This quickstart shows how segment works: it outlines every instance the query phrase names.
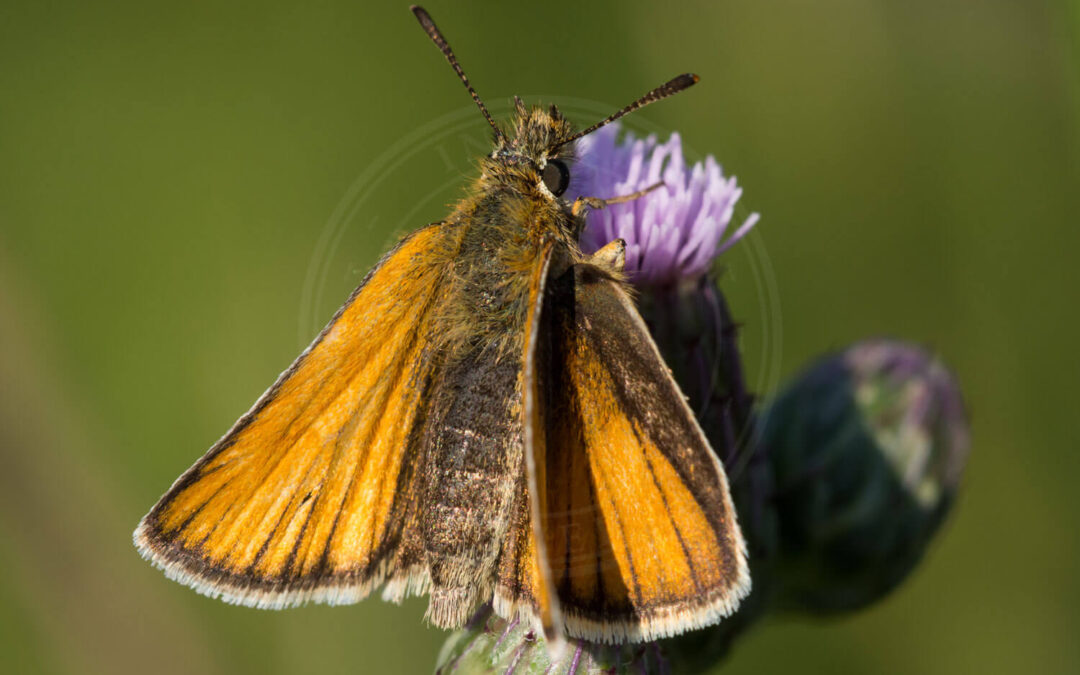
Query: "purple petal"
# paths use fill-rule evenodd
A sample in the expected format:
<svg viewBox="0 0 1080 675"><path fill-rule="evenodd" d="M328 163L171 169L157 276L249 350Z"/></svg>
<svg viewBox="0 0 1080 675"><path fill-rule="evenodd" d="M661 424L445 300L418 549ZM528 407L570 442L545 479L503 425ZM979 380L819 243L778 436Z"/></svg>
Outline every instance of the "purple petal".
<svg viewBox="0 0 1080 675"><path fill-rule="evenodd" d="M619 236L627 242L627 274L637 283L668 283L706 273L713 259L739 241L760 220L757 213L752 214L725 240L737 203L743 194L734 177L724 177L720 164L711 156L688 167L684 159L680 135L675 133L663 144L653 135L640 140L628 132L620 136L620 126L616 123L599 130L579 143L580 156L567 197L590 196L606 198L630 194L662 181L665 185L636 200L589 213L581 241L582 250L591 252Z"/></svg>

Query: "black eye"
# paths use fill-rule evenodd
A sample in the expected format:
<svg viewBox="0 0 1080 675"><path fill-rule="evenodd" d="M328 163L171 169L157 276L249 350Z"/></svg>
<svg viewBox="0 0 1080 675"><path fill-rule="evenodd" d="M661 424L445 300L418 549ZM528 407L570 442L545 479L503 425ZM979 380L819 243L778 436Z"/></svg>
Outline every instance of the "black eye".
<svg viewBox="0 0 1080 675"><path fill-rule="evenodd" d="M542 178L545 185L551 193L557 196L561 196L568 186L570 176L567 167L562 161L555 159L549 159L542 173Z"/></svg>

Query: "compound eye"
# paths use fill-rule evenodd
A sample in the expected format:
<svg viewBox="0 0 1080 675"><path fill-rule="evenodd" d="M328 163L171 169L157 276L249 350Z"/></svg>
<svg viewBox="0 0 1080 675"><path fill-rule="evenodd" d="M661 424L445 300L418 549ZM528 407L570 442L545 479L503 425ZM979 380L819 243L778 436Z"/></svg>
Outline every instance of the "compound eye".
<svg viewBox="0 0 1080 675"><path fill-rule="evenodd" d="M552 194L558 197L564 193L568 186L570 176L568 169L562 161L555 159L549 159L542 173L542 179L545 185Z"/></svg>

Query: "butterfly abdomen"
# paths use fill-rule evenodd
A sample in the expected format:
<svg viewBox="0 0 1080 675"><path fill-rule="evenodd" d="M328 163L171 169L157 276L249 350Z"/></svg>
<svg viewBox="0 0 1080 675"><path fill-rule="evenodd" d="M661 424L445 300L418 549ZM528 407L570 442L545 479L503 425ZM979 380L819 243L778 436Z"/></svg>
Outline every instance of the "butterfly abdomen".
<svg viewBox="0 0 1080 675"><path fill-rule="evenodd" d="M434 624L444 627L461 626L478 604L491 598L498 557L509 522L517 482L522 470L522 449L520 414L519 365L515 359L492 359L488 348L481 347L445 366L434 385L431 411L425 428L426 455L421 473L420 503L422 548L428 567L431 585L428 615Z"/></svg>

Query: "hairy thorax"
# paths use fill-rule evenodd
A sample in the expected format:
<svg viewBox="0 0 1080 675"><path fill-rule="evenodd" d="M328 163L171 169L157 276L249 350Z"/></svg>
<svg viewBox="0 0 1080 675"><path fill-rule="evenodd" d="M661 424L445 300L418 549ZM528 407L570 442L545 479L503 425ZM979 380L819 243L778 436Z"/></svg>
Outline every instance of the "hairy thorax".
<svg viewBox="0 0 1080 675"><path fill-rule="evenodd" d="M582 256L574 240L574 218L560 204L541 195L535 184L503 175L496 190L477 191L475 198L465 200L449 219L455 239L448 248L451 255L449 278L444 280L445 299L438 311L443 354L450 358L476 348L495 349L500 357L520 353L523 337L523 328L528 307L530 271L536 266L544 240L554 238L561 253L553 264L561 267ZM492 179L485 175L480 182Z"/></svg>

